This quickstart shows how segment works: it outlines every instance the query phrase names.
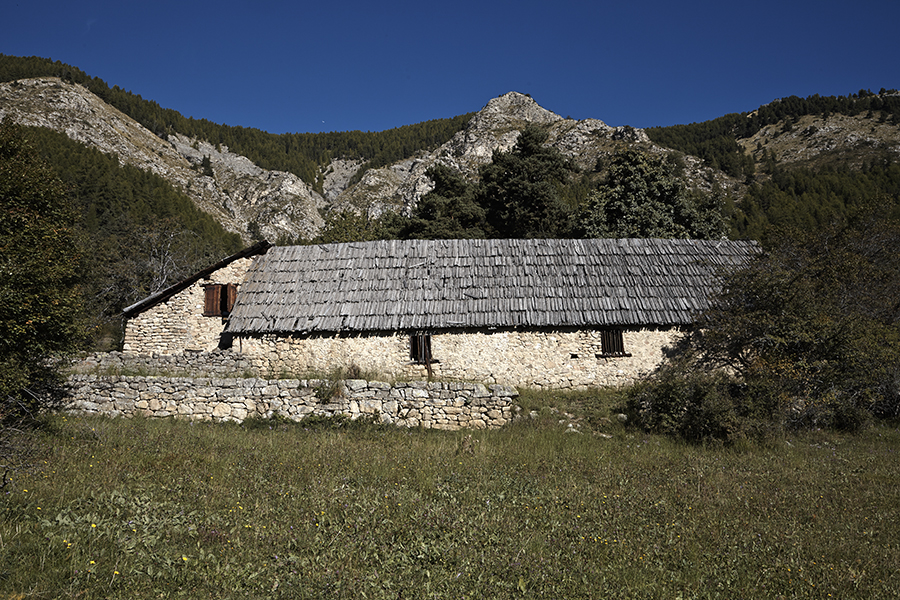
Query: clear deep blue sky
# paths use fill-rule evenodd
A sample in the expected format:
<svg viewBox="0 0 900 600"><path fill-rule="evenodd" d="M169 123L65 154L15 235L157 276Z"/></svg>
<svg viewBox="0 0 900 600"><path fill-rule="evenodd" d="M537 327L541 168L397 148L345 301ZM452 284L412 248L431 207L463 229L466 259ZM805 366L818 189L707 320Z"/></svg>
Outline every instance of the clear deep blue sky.
<svg viewBox="0 0 900 600"><path fill-rule="evenodd" d="M544 107L564 117L600 119L611 125L660 126L705 121L728 113L752 110L780 96L846 95L862 89L900 88L900 0L815 1L763 0L757 2L641 0L555 0L357 1L244 1L196 2L191 0L93 1L0 0L0 54L57 59L184 115L274 132L375 131L479 110L492 98L512 90L529 94Z"/></svg>

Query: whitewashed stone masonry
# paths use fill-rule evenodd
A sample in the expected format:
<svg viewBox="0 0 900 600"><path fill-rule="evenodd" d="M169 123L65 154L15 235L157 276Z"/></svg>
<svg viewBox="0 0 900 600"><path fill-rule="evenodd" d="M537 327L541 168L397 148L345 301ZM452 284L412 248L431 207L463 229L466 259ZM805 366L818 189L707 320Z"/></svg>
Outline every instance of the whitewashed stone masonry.
<svg viewBox="0 0 900 600"><path fill-rule="evenodd" d="M673 344L678 334L678 329L626 329L623 334L625 351L631 356L602 357L599 330L526 331L512 330L437 333L432 335L432 377L441 380L477 381L524 387L549 388L585 388L629 385L654 369L663 361L664 348ZM262 336L236 339L233 350L245 357L257 372L270 373L328 372L338 367L357 366L365 372L379 373L391 379L427 378L425 366L410 360L409 337L407 333L319 336Z"/></svg>

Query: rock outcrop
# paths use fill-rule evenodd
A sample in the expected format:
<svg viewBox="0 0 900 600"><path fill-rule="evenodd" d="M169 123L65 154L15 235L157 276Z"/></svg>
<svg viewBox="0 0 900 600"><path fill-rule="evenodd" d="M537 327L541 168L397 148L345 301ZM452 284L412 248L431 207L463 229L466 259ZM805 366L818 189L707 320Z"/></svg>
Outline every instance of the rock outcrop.
<svg viewBox="0 0 900 600"><path fill-rule="evenodd" d="M215 217L227 230L238 233L249 241L251 224L256 223L264 236L270 239L313 235L323 224L318 211L325 200L294 174L261 169L244 157L229 152L227 147L216 148L207 143L178 136L163 140L80 85L68 83L56 78L35 78L0 84L0 118L8 117L23 125L50 128L64 133L72 139L97 148L105 153L116 154L121 162L159 175L189 196L199 208ZM209 158L214 176L204 175L199 167L205 156Z"/></svg>

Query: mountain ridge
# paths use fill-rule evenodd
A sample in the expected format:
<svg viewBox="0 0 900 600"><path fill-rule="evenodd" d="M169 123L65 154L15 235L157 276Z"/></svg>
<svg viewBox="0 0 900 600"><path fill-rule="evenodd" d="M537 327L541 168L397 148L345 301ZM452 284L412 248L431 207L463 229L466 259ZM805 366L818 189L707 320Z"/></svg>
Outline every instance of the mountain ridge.
<svg viewBox="0 0 900 600"><path fill-rule="evenodd" d="M0 118L9 117L21 125L51 128L64 133L71 139L94 146L108 154L117 154L121 163L157 173L189 196L199 208L215 217L226 229L250 240L249 223L257 223L263 234L271 237L313 235L323 222L317 210L324 200L294 174L261 169L244 157L229 153L226 146L217 148L205 141L190 140L178 134L162 139L79 84L65 82L57 78L33 78L0 84ZM205 157L209 158L214 176L205 175L197 169Z"/></svg>
<svg viewBox="0 0 900 600"><path fill-rule="evenodd" d="M749 183L766 176L761 166L771 163L814 165L825 159L857 167L882 155L900 157L900 133L895 112L890 120L880 115L810 115L765 125L748 137L734 140L732 156L738 156L745 172L742 176L727 175L711 160L664 147L644 130L626 126L612 127L597 119L568 120L544 108L528 95L510 91L491 100L446 142L386 165L370 168L365 157L333 156L320 166L314 186L291 172L264 169L246 157L230 151L227 145L177 134L153 132L78 83L54 77L40 77L0 83L0 118L8 117L21 124L55 129L78 141L117 155L120 161L159 174L192 199L200 209L214 216L226 230L239 233L247 243L261 236L273 240L311 239L323 228L323 216L332 211L352 211L376 218L388 210L410 214L420 199L434 187L426 172L434 165L445 165L471 179L476 178L480 167L492 161L493 153L510 151L524 127L535 124L548 130L547 142L588 173L601 161L624 147L637 146L649 152L675 155L683 166L683 174L690 187L703 191L722 190L739 202ZM746 120L756 118L756 112L722 117L739 129ZM707 124L697 124L680 129L701 128Z"/></svg>

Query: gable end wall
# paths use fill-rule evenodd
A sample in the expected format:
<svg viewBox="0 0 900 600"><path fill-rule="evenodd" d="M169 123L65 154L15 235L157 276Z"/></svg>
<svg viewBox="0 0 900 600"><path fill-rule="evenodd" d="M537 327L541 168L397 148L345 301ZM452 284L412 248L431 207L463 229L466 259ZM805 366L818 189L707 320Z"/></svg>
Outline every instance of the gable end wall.
<svg viewBox="0 0 900 600"><path fill-rule="evenodd" d="M168 299L130 318L126 323L123 352L144 355L158 354L171 355L180 354L186 351L211 351L217 349L225 324L221 317L203 317L205 297L204 286L213 283L242 283L253 258L241 258L214 272L207 279L202 279Z"/></svg>

